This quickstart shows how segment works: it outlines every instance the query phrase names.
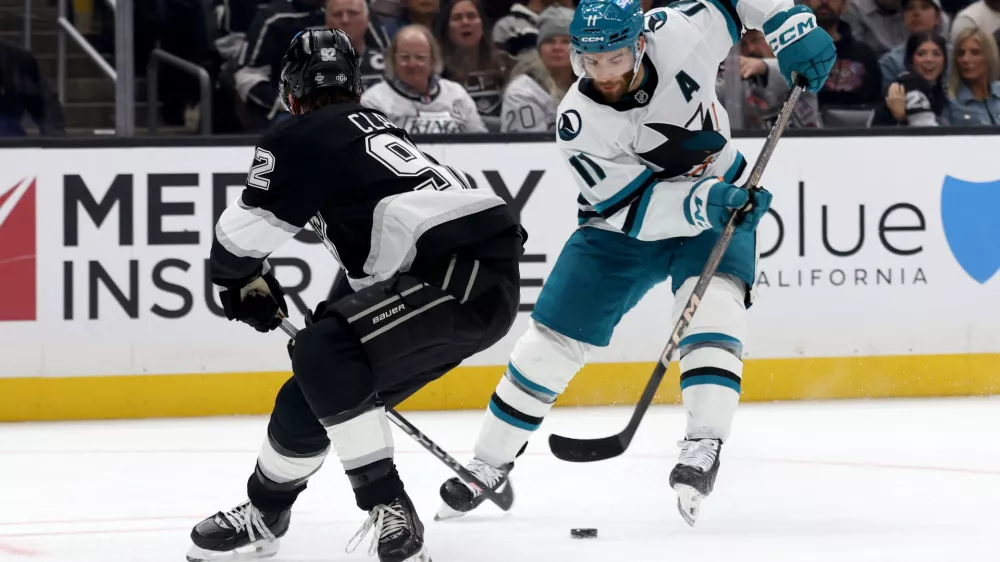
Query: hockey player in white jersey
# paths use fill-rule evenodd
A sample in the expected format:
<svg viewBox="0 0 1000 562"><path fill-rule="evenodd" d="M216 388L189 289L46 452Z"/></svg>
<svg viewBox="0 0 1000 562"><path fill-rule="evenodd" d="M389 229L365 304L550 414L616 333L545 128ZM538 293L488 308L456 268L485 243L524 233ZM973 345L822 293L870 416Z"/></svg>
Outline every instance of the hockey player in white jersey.
<svg viewBox="0 0 1000 562"><path fill-rule="evenodd" d="M568 240L539 296L527 331L516 344L507 369L490 401L469 469L500 493L513 494L508 476L516 457L595 346L608 346L616 324L653 286L670 278L675 300L672 323L663 322L664 335L675 324L720 233L734 209L747 209L680 345L680 388L688 420L678 462L669 475L682 517L693 526L703 498L711 493L740 395L746 310L752 301L757 254L755 231L772 198L766 190L752 195L739 186L746 167L745 157L731 143L728 117L715 96L716 70L745 27L763 30L790 85L794 74L803 76L814 93L823 85L836 58L833 40L817 25L812 11L789 0L686 0L643 16L637 0L582 0L571 24L572 57L579 80L559 105L558 144L579 186L579 227ZM459 516L483 502L481 491L453 478L442 485L440 518Z"/></svg>

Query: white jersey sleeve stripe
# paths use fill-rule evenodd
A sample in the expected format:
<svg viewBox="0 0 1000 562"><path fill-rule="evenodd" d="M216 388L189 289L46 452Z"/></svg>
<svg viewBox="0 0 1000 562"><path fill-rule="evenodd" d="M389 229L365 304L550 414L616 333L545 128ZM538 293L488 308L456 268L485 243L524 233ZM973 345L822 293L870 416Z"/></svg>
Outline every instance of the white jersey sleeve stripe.
<svg viewBox="0 0 1000 562"><path fill-rule="evenodd" d="M238 257L264 258L301 230L301 229L278 219L270 212L259 208L246 206L240 199L237 203L228 207L221 215L216 225L216 238L229 253Z"/></svg>

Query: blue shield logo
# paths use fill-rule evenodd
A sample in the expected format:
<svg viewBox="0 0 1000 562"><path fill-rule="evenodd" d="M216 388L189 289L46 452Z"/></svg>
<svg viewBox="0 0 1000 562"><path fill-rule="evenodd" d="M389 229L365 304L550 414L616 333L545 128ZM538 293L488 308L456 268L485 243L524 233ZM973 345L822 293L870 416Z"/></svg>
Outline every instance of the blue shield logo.
<svg viewBox="0 0 1000 562"><path fill-rule="evenodd" d="M967 182L946 175L942 189L941 204L942 222L946 238L952 252L959 264L973 279L982 284L987 282L1000 268L1000 220L996 215L996 210L1000 205L1000 180L984 183Z"/></svg>

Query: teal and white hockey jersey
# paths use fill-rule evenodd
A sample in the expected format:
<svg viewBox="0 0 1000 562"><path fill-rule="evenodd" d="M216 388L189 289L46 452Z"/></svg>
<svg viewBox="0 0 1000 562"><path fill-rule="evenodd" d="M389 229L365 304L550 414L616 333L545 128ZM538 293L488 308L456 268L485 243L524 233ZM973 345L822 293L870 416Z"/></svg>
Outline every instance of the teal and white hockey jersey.
<svg viewBox="0 0 1000 562"><path fill-rule="evenodd" d="M643 241L694 236L711 227L696 203L706 199L708 189L720 178L735 183L748 165L730 141L729 118L716 96L715 85L719 65L739 38L743 26L759 30L770 17L793 6L793 0L689 0L646 13L644 67L646 72L639 88L613 104L605 103L586 78L580 78L558 107L557 141L580 188L579 209L580 225L618 231Z"/></svg>

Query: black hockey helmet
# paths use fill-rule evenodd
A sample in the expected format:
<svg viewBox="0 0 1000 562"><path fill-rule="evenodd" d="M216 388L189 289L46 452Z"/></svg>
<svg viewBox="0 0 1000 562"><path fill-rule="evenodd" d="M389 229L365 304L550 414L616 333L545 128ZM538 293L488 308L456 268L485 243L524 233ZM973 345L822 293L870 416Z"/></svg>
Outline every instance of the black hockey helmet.
<svg viewBox="0 0 1000 562"><path fill-rule="evenodd" d="M347 35L342 30L303 30L294 37L283 58L280 81L281 99L283 105L290 113L289 98L297 101L311 93L324 88L338 88L359 97L361 93L360 72L360 60Z"/></svg>

